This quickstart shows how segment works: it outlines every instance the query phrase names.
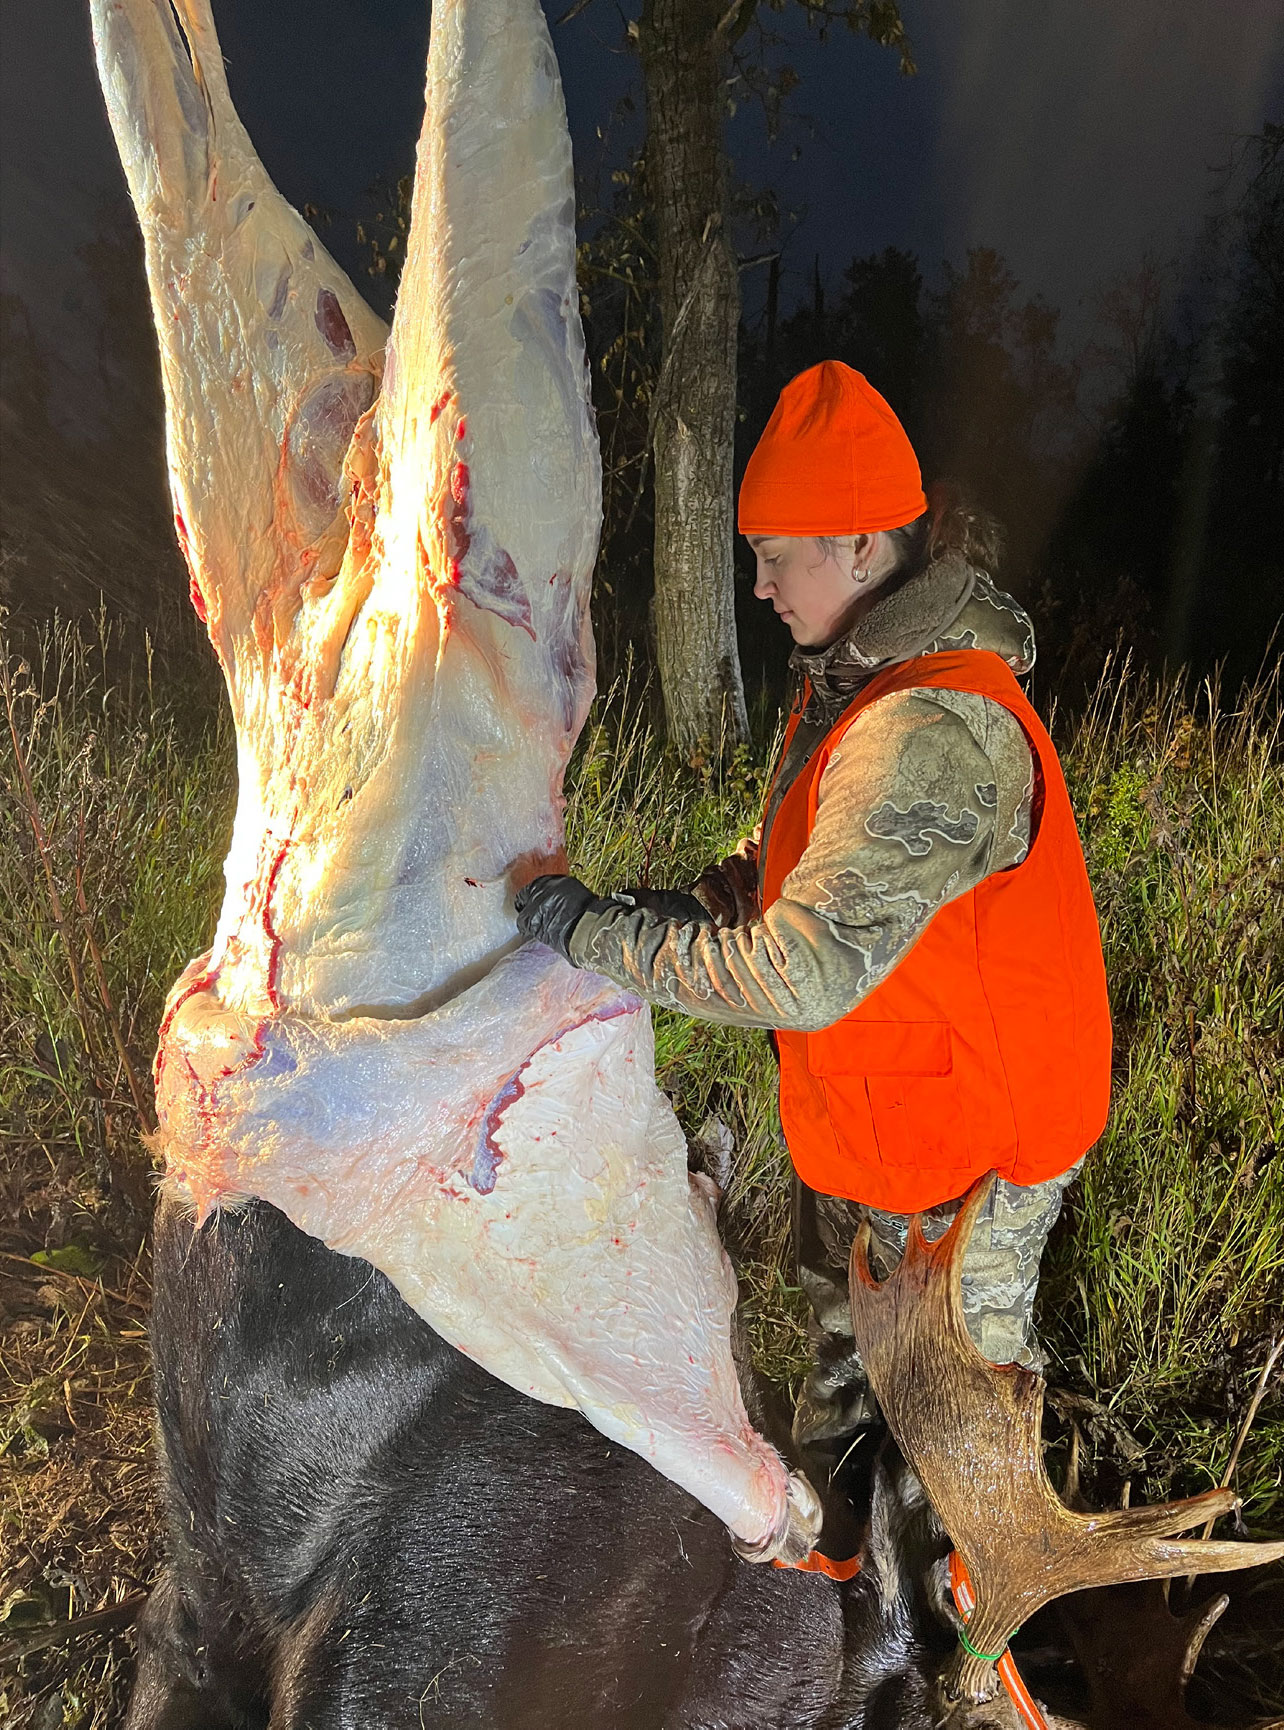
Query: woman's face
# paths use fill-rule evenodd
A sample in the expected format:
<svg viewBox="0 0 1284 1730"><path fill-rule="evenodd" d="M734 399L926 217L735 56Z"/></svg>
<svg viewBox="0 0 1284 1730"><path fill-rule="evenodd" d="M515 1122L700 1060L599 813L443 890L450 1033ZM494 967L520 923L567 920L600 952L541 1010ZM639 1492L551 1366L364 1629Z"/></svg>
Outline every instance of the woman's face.
<svg viewBox="0 0 1284 1730"><path fill-rule="evenodd" d="M876 585L872 577L860 585L852 574L877 536L838 539L826 550L815 537L751 535L747 538L755 556L757 569L754 592L757 598L770 601L798 644L818 647L831 643L856 621L865 594Z"/></svg>

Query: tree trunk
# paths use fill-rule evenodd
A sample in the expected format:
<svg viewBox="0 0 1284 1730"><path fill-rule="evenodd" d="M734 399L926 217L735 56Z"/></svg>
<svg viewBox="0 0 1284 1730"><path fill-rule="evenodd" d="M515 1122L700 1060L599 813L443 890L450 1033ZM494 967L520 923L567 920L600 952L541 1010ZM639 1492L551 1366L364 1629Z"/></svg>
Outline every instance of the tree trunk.
<svg viewBox="0 0 1284 1730"><path fill-rule="evenodd" d="M748 733L734 619L732 497L739 297L738 269L726 222L726 166L723 146L722 45L716 31L724 0L646 0L639 33L649 118L648 166L657 219L663 348L654 418L655 507L654 578L659 669L670 743L692 760L707 762L729 753Z"/></svg>

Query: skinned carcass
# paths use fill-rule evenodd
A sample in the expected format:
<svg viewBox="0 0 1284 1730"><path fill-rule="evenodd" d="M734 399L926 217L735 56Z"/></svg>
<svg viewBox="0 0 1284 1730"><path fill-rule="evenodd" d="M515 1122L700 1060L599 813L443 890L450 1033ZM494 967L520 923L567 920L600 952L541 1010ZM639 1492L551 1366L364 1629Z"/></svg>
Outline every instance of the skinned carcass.
<svg viewBox="0 0 1284 1730"><path fill-rule="evenodd" d="M615 986L513 936L512 892L563 857L561 777L593 690L588 591L600 524L600 474L576 296L573 180L558 72L538 0L438 0L407 258L390 337L265 174L231 105L207 0L91 0L100 75L143 232L167 405L170 480L193 593L225 675L238 736L239 797L214 948L185 972L166 1007L155 1072L169 1188L203 1219L225 1202L260 1196L326 1244L374 1263L447 1341L526 1395L578 1409L706 1504L754 1557L807 1551L819 1520L815 1496L747 1422L729 1348L734 1282L717 1238L710 1185L687 1177L685 1141L654 1075L649 1011Z"/></svg>
<svg viewBox="0 0 1284 1730"><path fill-rule="evenodd" d="M158 1207L151 1328L165 1493L168 1562L140 1622L138 1669L127 1730L549 1730L936 1730L933 1678L952 1637L923 1607L923 1581L940 1549L920 1492L902 1469L868 1479L874 1449L859 1449L860 1495L872 1497L868 1565L851 1583L738 1562L719 1521L690 1496L566 1409L525 1399L442 1342L378 1273L304 1235L264 1202L214 1212L200 1228L168 1197ZM975 1730L1019 1727L987 1712Z"/></svg>
<svg viewBox="0 0 1284 1730"><path fill-rule="evenodd" d="M1027 1401L1038 1380L1017 1368L957 1364L971 1349L958 1312L958 1271L969 1220L927 1259L916 1248L903 1283L855 1296L881 1395L952 1523L947 1537L914 1475L870 1437L840 1474L863 1525L862 1571L843 1585L819 1575L740 1566L708 1510L567 1410L526 1400L443 1343L378 1274L322 1246L261 1201L214 1213L201 1227L168 1198L157 1213L152 1334L170 1556L139 1627L139 1667L126 1730L420 1730L425 1723L496 1730L1033 1730L986 1667L979 1703L961 1683L945 1561L952 1538L968 1556L980 1597L974 1632L1042 1572L1055 1590L1117 1578L1122 1536L1142 1571L1241 1566L1275 1557L1284 1546L1189 1543L1155 1552L1152 1535L1198 1519L1227 1498L1083 1519L1072 1580L1054 1533L1067 1522L1030 1448L1009 1450L1004 1426L986 1424L986 1405L1011 1386ZM1194 1662L1189 1629L1139 1664L1134 1648L1155 1636L1155 1614L1115 1602L1090 1654L1093 1667L1131 1655L1130 1717L1093 1672L1090 1730L1163 1723ZM1098 1593L1079 1594L1074 1613L1087 1628ZM748 1404L761 1424L770 1418L750 1377ZM1084 1730L1077 1721L1043 1714L1048 1730ZM924 1353L935 1355L942 1379L923 1382ZM907 1309L903 1297L926 1279L924 1304Z"/></svg>

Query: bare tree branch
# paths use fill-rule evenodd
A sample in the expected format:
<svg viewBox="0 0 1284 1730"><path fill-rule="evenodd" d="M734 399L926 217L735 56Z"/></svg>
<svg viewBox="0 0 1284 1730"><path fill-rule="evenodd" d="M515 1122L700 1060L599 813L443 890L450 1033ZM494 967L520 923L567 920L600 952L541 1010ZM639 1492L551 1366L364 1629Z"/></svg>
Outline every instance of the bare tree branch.
<svg viewBox="0 0 1284 1730"><path fill-rule="evenodd" d="M573 20L586 10L593 0L574 0L573 4L555 21L555 27L559 27Z"/></svg>

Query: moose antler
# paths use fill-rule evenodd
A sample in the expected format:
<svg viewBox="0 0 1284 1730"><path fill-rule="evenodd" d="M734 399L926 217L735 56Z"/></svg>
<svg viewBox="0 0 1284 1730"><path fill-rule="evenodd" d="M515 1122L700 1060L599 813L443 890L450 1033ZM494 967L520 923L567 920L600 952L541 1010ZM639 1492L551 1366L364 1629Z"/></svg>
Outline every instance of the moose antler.
<svg viewBox="0 0 1284 1730"><path fill-rule="evenodd" d="M1230 1601L1225 1594L1216 1595L1179 1616L1170 1611L1162 1586L1154 1580L1070 1598L1060 1609L1093 1700L1089 1716L1094 1730L1198 1730L1199 1723L1185 1708L1186 1689L1205 1640Z"/></svg>
<svg viewBox="0 0 1284 1730"><path fill-rule="evenodd" d="M851 1313L855 1340L880 1405L899 1446L921 1481L972 1578L978 1605L966 1628L974 1652L1001 1654L1014 1630L1042 1606L1063 1594L1097 1586L1246 1567L1284 1557L1284 1542L1252 1543L1173 1538L1236 1505L1234 1492L1224 1488L1174 1503L1093 1514L1068 1510L1054 1490L1043 1467L1041 1437L1044 1384L1038 1374L1017 1365L993 1365L980 1355L966 1329L961 1309L960 1270L976 1217L990 1195L993 1174L975 1185L945 1236L929 1245L917 1217L911 1224L906 1252L895 1274L880 1286L871 1276L868 1261L869 1226L863 1226L853 1247L850 1269ZM997 1684L992 1661L961 1649L944 1680L947 1696L977 1702L992 1698Z"/></svg>

